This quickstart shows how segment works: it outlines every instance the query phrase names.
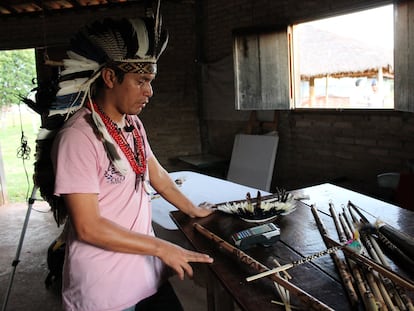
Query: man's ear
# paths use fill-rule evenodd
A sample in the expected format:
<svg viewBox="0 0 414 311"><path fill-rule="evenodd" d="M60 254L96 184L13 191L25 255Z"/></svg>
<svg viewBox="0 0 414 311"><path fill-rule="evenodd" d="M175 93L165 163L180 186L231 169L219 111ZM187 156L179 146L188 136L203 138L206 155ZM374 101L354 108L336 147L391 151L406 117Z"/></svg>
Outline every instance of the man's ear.
<svg viewBox="0 0 414 311"><path fill-rule="evenodd" d="M116 76L114 70L110 68L103 68L101 72L102 78L107 88L113 88L114 84L116 80Z"/></svg>

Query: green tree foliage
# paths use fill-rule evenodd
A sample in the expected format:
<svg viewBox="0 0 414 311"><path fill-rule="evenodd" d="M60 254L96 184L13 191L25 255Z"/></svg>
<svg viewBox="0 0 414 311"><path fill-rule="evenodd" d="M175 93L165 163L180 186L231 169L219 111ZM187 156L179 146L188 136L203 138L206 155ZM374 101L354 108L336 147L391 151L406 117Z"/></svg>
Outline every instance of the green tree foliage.
<svg viewBox="0 0 414 311"><path fill-rule="evenodd" d="M23 50L0 51L0 107L20 103L19 95L23 96L27 96L28 94L35 86L31 81L36 78L35 55L33 49L25 49Z"/></svg>

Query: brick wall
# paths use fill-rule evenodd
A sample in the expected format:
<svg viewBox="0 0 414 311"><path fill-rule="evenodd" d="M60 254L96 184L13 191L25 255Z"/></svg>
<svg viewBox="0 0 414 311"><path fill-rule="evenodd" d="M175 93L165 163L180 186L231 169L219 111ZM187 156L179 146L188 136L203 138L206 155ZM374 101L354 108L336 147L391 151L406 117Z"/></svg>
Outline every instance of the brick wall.
<svg viewBox="0 0 414 311"><path fill-rule="evenodd" d="M279 129L280 141L275 172L275 182L282 185L286 185L290 188L296 188L306 184L312 184L327 181L334 181L367 193L377 194L376 181L376 175L383 172L407 170L407 160L413 158L414 152L414 118L412 114L399 112L353 112L347 111L333 112L286 112L281 115Z"/></svg>

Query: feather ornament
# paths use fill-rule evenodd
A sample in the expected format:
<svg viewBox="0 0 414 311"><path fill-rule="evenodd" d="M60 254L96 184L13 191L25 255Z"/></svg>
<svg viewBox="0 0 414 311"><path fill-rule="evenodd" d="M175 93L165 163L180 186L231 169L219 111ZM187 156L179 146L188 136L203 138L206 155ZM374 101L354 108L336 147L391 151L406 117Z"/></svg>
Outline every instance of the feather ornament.
<svg viewBox="0 0 414 311"><path fill-rule="evenodd" d="M164 30L163 32L162 27L162 16L160 10L160 0L158 0L157 3L155 18L154 31L155 38L154 39L155 43L154 48L154 52L157 58L160 56L165 49L167 45L168 41L168 32Z"/></svg>
<svg viewBox="0 0 414 311"><path fill-rule="evenodd" d="M116 148L116 144L111 136L108 131L100 116L95 112L92 107L92 119L95 124L97 129L101 135L106 151L109 156L111 161L115 167L121 174L125 176L128 172L128 168L125 161L121 158Z"/></svg>
<svg viewBox="0 0 414 311"><path fill-rule="evenodd" d="M106 19L100 24L89 31L88 36L92 43L100 47L106 56L105 60L120 61L134 57L139 43L133 37L134 30L129 20L125 19L118 20Z"/></svg>
<svg viewBox="0 0 414 311"><path fill-rule="evenodd" d="M57 96L61 96L80 92L82 88L82 85L89 79L87 78L81 78L79 79L74 79L66 81L63 81L59 83L59 88L60 88L56 95Z"/></svg>
<svg viewBox="0 0 414 311"><path fill-rule="evenodd" d="M97 63L102 64L106 59L105 53L99 46L95 46L91 41L88 34L84 28L78 32L71 40L71 51L88 59Z"/></svg>
<svg viewBox="0 0 414 311"><path fill-rule="evenodd" d="M154 27L154 52L156 52L157 48L158 47L160 43L161 31L162 19L160 13L160 0L158 0L157 3L155 18Z"/></svg>
<svg viewBox="0 0 414 311"><path fill-rule="evenodd" d="M114 30L115 31L109 30L105 32L100 34L92 35L89 37L91 41L102 49L105 53L108 59L115 60L121 60L126 58L127 52L127 48L125 43L122 37L118 31Z"/></svg>
<svg viewBox="0 0 414 311"><path fill-rule="evenodd" d="M216 208L224 213L233 214L248 222L263 222L275 218L280 215L288 215L296 209L296 199L291 193L278 189L277 193L262 197L259 190L256 199L251 198L249 191L246 195L246 200L240 200L216 204Z"/></svg>
<svg viewBox="0 0 414 311"><path fill-rule="evenodd" d="M162 42L162 44L158 46L156 51L157 59L163 52L166 48L168 43L168 33L166 31L161 34L160 42Z"/></svg>
<svg viewBox="0 0 414 311"><path fill-rule="evenodd" d="M136 53L135 54L138 58L143 59L148 58L149 40L148 33L145 22L141 19L131 19L129 20L133 28L133 34L136 35L138 44L138 49Z"/></svg>
<svg viewBox="0 0 414 311"><path fill-rule="evenodd" d="M76 53L72 51L68 51L67 54L69 58L65 59L63 59L63 63L65 68L61 73L62 77L63 76L70 74L79 72L92 70L94 72L100 68L100 64L95 61L91 60Z"/></svg>

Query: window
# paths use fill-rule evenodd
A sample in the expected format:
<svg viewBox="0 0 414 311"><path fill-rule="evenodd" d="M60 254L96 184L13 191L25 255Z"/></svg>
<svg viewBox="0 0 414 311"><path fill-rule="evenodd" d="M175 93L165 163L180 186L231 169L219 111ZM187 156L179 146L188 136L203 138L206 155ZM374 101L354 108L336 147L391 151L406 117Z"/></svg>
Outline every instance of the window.
<svg viewBox="0 0 414 311"><path fill-rule="evenodd" d="M236 94L236 109L253 110L305 108L352 109L394 109L394 37L393 4L382 7L296 25L274 30L264 30L234 31L234 59Z"/></svg>
<svg viewBox="0 0 414 311"><path fill-rule="evenodd" d="M296 89L294 103L296 108L350 108L375 109L394 108L393 22L393 5L383 7L297 25L293 27L295 76Z"/></svg>

